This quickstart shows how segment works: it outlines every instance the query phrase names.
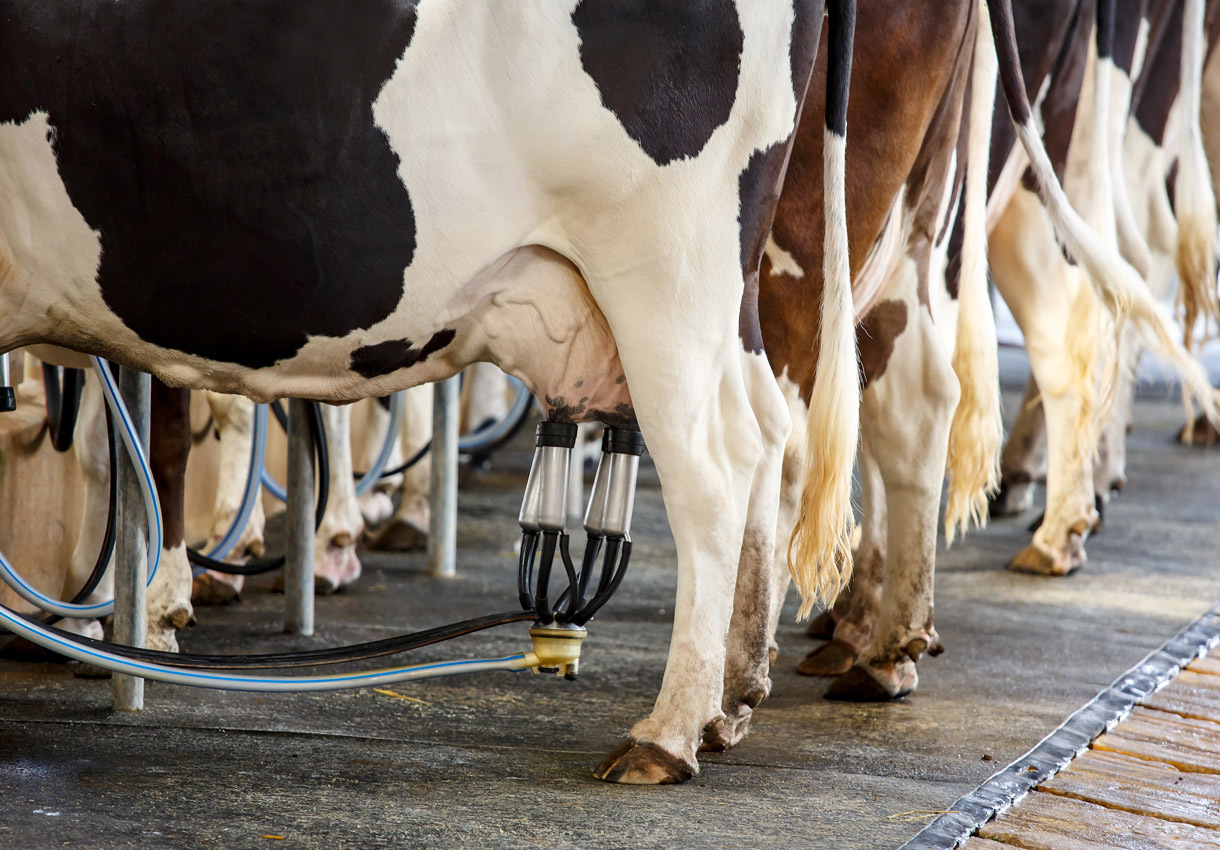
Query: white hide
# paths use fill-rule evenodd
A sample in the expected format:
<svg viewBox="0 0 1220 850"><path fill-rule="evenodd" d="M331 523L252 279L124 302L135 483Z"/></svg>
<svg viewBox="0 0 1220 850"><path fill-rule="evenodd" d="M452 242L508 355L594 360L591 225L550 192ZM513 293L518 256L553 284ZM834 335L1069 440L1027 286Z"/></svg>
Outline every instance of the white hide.
<svg viewBox="0 0 1220 850"><path fill-rule="evenodd" d="M63 310L69 308L79 346L110 354L177 384L240 393L262 400L293 396L341 401L377 395L450 376L471 361L488 359L521 378L542 398L578 397L574 380L609 374L605 404L625 401L613 364L615 342L635 412L660 475L678 554L678 590L670 658L654 712L631 731L635 740L653 744L694 770L702 730L721 715L726 638L751 493L772 449L761 429L784 408L778 394L747 385L738 330L742 295L738 179L754 154L790 137L797 113L788 58L794 8L789 0L740 2L737 15L744 35L735 105L698 154L660 167L624 131L581 66L578 34L570 19L577 0L505 4L433 0L420 4L412 41L372 109L400 161L399 175L410 193L417 223L417 246L397 309L387 319L339 338L313 337L297 355L256 371L142 343L109 312L94 280L100 244L63 192L42 115L0 129L0 224L14 265L0 294L0 347L56 336ZM410 370L367 380L345 369L355 348L395 340L426 340L445 327L457 330L455 342ZM855 448L854 401L834 421L850 432L837 438L843 453ZM850 384L856 382L852 351L824 352L823 363L851 363ZM646 772L622 775L622 781L651 781ZM555 365L566 348L579 359ZM851 322L850 294L839 308Z"/></svg>

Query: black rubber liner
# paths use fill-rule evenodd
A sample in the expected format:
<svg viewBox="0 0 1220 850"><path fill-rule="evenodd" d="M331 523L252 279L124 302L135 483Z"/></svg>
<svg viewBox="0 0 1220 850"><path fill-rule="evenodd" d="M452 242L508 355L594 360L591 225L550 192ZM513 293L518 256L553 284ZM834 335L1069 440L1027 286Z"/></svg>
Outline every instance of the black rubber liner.
<svg viewBox="0 0 1220 850"><path fill-rule="evenodd" d="M939 817L903 846L900 850L954 850L984 825L1016 803L1032 790L1065 767L1097 738L1127 717L1133 707L1172 681L1183 668L1220 643L1220 605L1219 601L1201 616L1105 689L1023 756L991 777L974 791L960 798L947 813Z"/></svg>

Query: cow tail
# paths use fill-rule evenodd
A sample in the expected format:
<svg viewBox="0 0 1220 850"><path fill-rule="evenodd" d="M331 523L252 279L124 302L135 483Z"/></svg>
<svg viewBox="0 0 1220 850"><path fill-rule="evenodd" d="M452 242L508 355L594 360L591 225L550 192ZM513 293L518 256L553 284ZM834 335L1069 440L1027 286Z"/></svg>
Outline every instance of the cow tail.
<svg viewBox="0 0 1220 850"><path fill-rule="evenodd" d="M854 524L851 500L852 473L859 433L860 375L856 344L846 212L846 130L856 10L856 0L828 0L828 64L824 153L824 193L825 215L823 287L815 382L809 405L805 470L799 513L788 548L788 566L802 597L799 617L807 617L815 601L830 604L849 581L852 565L850 542Z"/></svg>
<svg viewBox="0 0 1220 850"><path fill-rule="evenodd" d="M1205 52L1204 0L1187 0L1183 20L1181 79L1179 101L1181 132L1179 148L1179 164L1175 187L1175 207L1178 229L1175 261L1180 280L1179 295L1185 318L1185 343L1188 349L1192 346L1194 325L1200 316L1212 321L1220 317L1216 286L1216 238L1217 224L1216 203L1201 133L1200 120L1202 78Z"/></svg>
<svg viewBox="0 0 1220 850"><path fill-rule="evenodd" d="M988 516L988 495L998 489L1003 430L999 384L996 328L988 290L986 218L988 164L998 63L986 19L986 3L977 4L981 15L976 31L968 116L968 136L963 217L963 234L959 286L959 305L953 365L962 392L950 429L947 463L949 491L945 522L946 539L951 545L958 530L964 533L971 524L983 528Z"/></svg>
<svg viewBox="0 0 1220 850"><path fill-rule="evenodd" d="M1056 176L1033 120L1019 63L1013 23L1011 0L991 0L991 23L999 59L999 74L1007 105L1017 129L1018 137L1030 160L1030 166L1040 197L1048 212L1057 237L1067 252L1084 270L1096 294L1118 323L1129 319L1149 347L1164 357L1172 366L1182 380L1184 392L1202 407L1214 422L1220 422L1220 396L1211 387L1206 372L1178 341L1169 312L1152 298L1139 275L1111 248L1107 247L1071 207Z"/></svg>

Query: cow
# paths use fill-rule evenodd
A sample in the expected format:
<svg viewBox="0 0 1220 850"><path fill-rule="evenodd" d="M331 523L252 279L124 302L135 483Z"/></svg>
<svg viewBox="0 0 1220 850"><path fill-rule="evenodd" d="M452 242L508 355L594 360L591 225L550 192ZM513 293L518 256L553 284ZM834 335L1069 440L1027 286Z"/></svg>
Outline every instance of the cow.
<svg viewBox="0 0 1220 850"><path fill-rule="evenodd" d="M982 210L995 66L990 33L975 0L944 3L934 18L915 4L887 0L862 2L849 123L871 132L854 138L848 154L849 175L868 175L849 182L847 200L858 343L863 374L861 426L862 541L856 552L851 592L843 598L837 641L801 664L801 672L842 674L827 692L832 698L871 699L901 696L915 689L915 660L939 649L931 611L931 584L942 482L948 461L951 429L956 444L971 443L972 457L954 459L951 490L955 511L969 515L992 481L1001 440L994 322L988 305ZM760 270L761 329L772 367L793 411L794 431L785 453L779 541L783 542L800 509L800 477L808 449L801 425L815 389L816 364L807 353L820 332L811 307L821 296L821 177L814 165L821 159L816 110L798 135L787 181ZM771 648L787 581L785 545L775 551L770 571L775 604L760 617L764 638L755 645L762 660ZM725 747L743 735L752 700L730 707L726 683L726 714L733 721L714 742ZM952 232L959 266L950 297L943 283ZM884 611L866 610L881 602L882 572L889 592ZM920 67L919 75L894 75L895 67ZM820 108L815 84L806 110ZM959 221L959 197L964 194L968 213Z"/></svg>
<svg viewBox="0 0 1220 850"><path fill-rule="evenodd" d="M1135 16L1119 16L1111 51L1106 49L1096 67L1115 82L1111 89L1096 85L1094 72L1083 74L1087 37L1060 52L1060 64L1075 63L1075 75L1059 67L1045 96L1059 129L1061 163L1078 174L1077 187L1112 183L1116 191L1093 202L1098 214L1107 218L1125 256L1143 270L1154 295L1164 294L1174 264L1180 274L1187 314L1193 316L1213 303L1215 207L1198 130L1198 85L1204 39L1203 3L1193 0L1181 2L1144 3ZM1092 337L1078 332L1090 324L1043 308L1047 291L1072 287L1088 310L1088 292L1076 285L1042 225L1040 238L1021 209L1034 210L1018 193L999 242L996 281L1027 336L1034 374L1004 453L1002 491L992 506L995 516L1022 512L1031 502L1033 481L1046 474L1048 507L1031 545L1012 559L1011 568L1048 575L1066 575L1085 563L1084 540L1100 520L1105 501L1125 484L1125 438L1133 392L1132 371L1139 344L1130 330L1124 334L1118 358L1124 365L1109 395L1118 405L1107 418L1107 404L1091 401ZM1165 186L1169 166L1163 148L1170 109L1176 100L1180 77L1186 86L1185 108L1177 109L1182 165L1176 183L1180 209L1175 223ZM1045 55L1047 17L1026 20L1033 55ZM1087 115L1105 109L1117 117L1114 132L1097 139ZM1187 380L1187 392L1201 398L1208 417L1214 416L1212 402L1203 396L1201 371ZM1120 179L1111 181L1102 163L1111 153L1120 165ZM1183 62L1182 43L1189 45L1195 58ZM1061 19L1070 20L1072 10L1060 3ZM1080 89L1083 118L1073 107ZM1212 10L1208 27L1220 19ZM1048 276L1047 263L1058 270Z"/></svg>
<svg viewBox="0 0 1220 850"><path fill-rule="evenodd" d="M371 549L385 551L416 551L426 547L430 513L430 453L426 451L432 435L432 389L422 385L405 391L397 434L386 433L393 425L388 398L354 404L350 411L330 406L323 407L329 451L329 490L326 510L315 536L315 590L330 594L353 583L362 572L355 545L364 536ZM207 523L206 528L193 528L188 506L188 539L207 539L203 549L209 550L228 532L240 509L246 486L253 435L254 406L241 396L207 393L192 404L198 409L206 396L207 425L220 443L219 458L208 459L221 467L207 480L216 487L208 516L197 519ZM461 395L461 430L470 433L502 420L509 414L507 377L489 363L476 363L467 369ZM244 583L244 576L208 569L195 575L191 599L198 604L226 604L237 600ZM227 561L240 565L264 553L265 499L257 503ZM384 476L361 497L349 483L356 471L372 470L387 440L391 443L384 469L395 470L409 458L416 459L404 472ZM271 430L268 442L269 457L282 457L285 447L281 428ZM391 497L396 492L399 497L397 507Z"/></svg>
<svg viewBox="0 0 1220 850"><path fill-rule="evenodd" d="M875 129L883 143L856 142L852 172L870 175L871 181L850 187L848 205L861 232L852 234L856 290L861 318L859 340L866 385L861 455L862 528L853 583L831 611L816 619L810 631L830 640L810 653L797 669L805 674L837 676L826 695L834 699L878 700L902 697L917 687L916 663L922 654L941 650L932 619L932 587L941 478L948 465L950 493L945 532L950 542L968 518L983 520L984 494L995 486L1000 431L993 329L985 304L981 212L960 189L964 170L989 168L985 141L968 135L993 126L986 105L975 102L964 125L949 121L964 100L962 86L948 86L933 70L962 74L975 52L957 36L968 38L968 7L949 7L923 32L918 21L890 26L901 14L892 8L876 15L877 32L864 26L854 75L860 123ZM764 335L773 364L796 412L804 408L810 374L798 360L804 334L792 306L806 286L816 295L817 281L806 281L806 270L817 268L816 224L794 212L803 191L817 198L817 182L802 183L803 142L800 136L763 268ZM1040 208L1055 177L1045 158L1039 175L1031 175L1031 202ZM1146 322L1158 321L1161 344L1167 342L1167 327L1146 295L1131 291ZM1010 71L1001 97L1017 116L1029 114L1013 91L1019 78ZM973 94L992 96L984 59L974 69ZM919 80L895 79L888 71L899 64L925 68ZM793 517L796 496L789 476L780 516ZM1134 282L1119 269L1110 284L1130 290ZM1045 295L1044 309L1067 310L1051 293ZM997 136L1015 142L1006 122L997 122ZM1004 6L992 4L1001 28L1006 23ZM938 181L928 181L929 162L938 163ZM882 286L894 286L900 297L881 296ZM993 149L1002 162L1010 158L1009 148ZM955 317L953 295L960 295L961 314ZM1052 230L1050 245L1061 255ZM1026 128L1020 154L1031 135Z"/></svg>
<svg viewBox="0 0 1220 850"><path fill-rule="evenodd" d="M243 394L259 402L293 396L340 403L447 378L472 361L489 360L525 381L552 421L597 421L643 431L661 479L678 553L678 599L669 661L656 706L597 772L608 781L657 783L690 778L704 729L719 718L730 612L746 528L757 531L750 544L772 552L788 409L755 339L757 304L746 275L761 255L820 33L824 6L817 0L562 0L510 5L384 0L359 4L339 16L322 0L196 3L136 0L119 4L2 0L0 38L0 350L41 342L95 354L152 373L168 385ZM811 491L837 497L801 520L800 538L807 549L833 552L845 548L857 389L841 186L853 2L828 0L831 62L827 158L834 201L818 380L809 429L827 450L805 478ZM807 592L826 583L824 559L800 564L798 585ZM189 440L184 392L165 394L177 406ZM166 477L181 479L184 459Z"/></svg>

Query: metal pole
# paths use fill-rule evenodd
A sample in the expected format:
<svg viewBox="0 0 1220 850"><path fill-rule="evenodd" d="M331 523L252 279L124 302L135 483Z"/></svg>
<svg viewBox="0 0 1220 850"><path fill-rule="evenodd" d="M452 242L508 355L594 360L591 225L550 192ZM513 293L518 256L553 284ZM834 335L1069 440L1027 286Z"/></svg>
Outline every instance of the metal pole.
<svg viewBox="0 0 1220 850"><path fill-rule="evenodd" d="M434 385L434 396L430 494L430 524L427 552L427 561L430 574L439 577L453 577L456 573L457 486L460 396L460 379L456 376Z"/></svg>
<svg viewBox="0 0 1220 850"><path fill-rule="evenodd" d="M314 511L316 466L310 422L311 413L308 402L290 398L288 406L288 452L287 475L286 558L284 570L285 628L286 633L309 636L314 633Z"/></svg>
<svg viewBox="0 0 1220 850"><path fill-rule="evenodd" d="M138 647L145 647L147 620L146 604L147 536L147 518L134 463L130 458L121 457L117 467L110 472L118 476L117 532L114 557L114 591L113 638L117 643ZM130 414L138 438L147 453L149 444L151 377L147 374L121 367L118 378L119 391ZM144 693L144 679L115 673L111 685L113 709L121 711L139 711L143 709Z"/></svg>

